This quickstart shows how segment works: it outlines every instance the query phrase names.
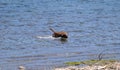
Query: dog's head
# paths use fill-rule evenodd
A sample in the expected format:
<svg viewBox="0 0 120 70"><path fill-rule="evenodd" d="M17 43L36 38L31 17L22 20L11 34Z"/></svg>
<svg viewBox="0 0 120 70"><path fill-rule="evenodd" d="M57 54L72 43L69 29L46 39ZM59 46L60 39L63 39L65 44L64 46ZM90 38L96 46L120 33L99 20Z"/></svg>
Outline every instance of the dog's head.
<svg viewBox="0 0 120 70"><path fill-rule="evenodd" d="M68 38L68 36L66 35L62 35L61 38Z"/></svg>

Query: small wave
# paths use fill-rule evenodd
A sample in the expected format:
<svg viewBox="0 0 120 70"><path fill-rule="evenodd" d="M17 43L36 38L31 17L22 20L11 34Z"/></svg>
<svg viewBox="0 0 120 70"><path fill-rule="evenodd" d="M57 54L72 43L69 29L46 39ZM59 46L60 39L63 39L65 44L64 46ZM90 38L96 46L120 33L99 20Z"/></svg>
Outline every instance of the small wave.
<svg viewBox="0 0 120 70"><path fill-rule="evenodd" d="M42 39L55 39L51 36L37 36L37 38Z"/></svg>

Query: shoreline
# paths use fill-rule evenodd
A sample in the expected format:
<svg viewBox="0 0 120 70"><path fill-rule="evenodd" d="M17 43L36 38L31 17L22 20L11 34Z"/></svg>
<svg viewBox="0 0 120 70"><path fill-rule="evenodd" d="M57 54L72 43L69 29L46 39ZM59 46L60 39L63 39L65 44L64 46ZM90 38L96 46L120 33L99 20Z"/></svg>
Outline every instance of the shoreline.
<svg viewBox="0 0 120 70"><path fill-rule="evenodd" d="M56 68L53 70L120 70L120 62L118 61L113 62L107 61L108 63L105 62L105 65L103 62L102 64L100 63L101 61L100 62L96 62L95 64L90 65L86 64L82 66L81 65L75 66L76 65L71 65L66 67Z"/></svg>

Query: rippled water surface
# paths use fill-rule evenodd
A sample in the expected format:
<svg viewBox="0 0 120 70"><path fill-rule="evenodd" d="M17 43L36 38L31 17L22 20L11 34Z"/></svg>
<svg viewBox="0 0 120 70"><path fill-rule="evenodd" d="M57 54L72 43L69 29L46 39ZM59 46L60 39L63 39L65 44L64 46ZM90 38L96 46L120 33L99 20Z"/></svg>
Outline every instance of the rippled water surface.
<svg viewBox="0 0 120 70"><path fill-rule="evenodd" d="M64 63L68 61L79 61L91 59L97 59L98 54L104 51L103 54L103 59L120 59L120 1L118 0L0 0L0 69L3 70L17 70L18 66L22 65L26 67L27 69L28 70L51 70L55 67L64 66ZM62 41L58 39L52 38L51 34L53 33L49 30L49 26L53 28L57 31L61 31L63 30L68 32L69 33L69 37L67 41Z"/></svg>

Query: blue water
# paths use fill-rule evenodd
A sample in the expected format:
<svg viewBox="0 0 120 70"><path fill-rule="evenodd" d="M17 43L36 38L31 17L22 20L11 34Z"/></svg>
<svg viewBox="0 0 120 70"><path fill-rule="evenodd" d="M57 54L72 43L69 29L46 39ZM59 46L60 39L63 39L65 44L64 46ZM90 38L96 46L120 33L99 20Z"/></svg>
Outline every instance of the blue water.
<svg viewBox="0 0 120 70"><path fill-rule="evenodd" d="M53 70L55 67L64 66L64 63L68 61L79 61L93 59L98 59L98 54L102 52L103 52L103 54L102 58L105 59L115 59L120 60L120 7L120 1L118 0L0 0L0 69L3 70L17 70L18 66L22 65L26 67L27 70ZM65 31L69 33L69 37L67 41L63 41L51 37L52 33L49 29L50 27L54 28L57 31Z"/></svg>

